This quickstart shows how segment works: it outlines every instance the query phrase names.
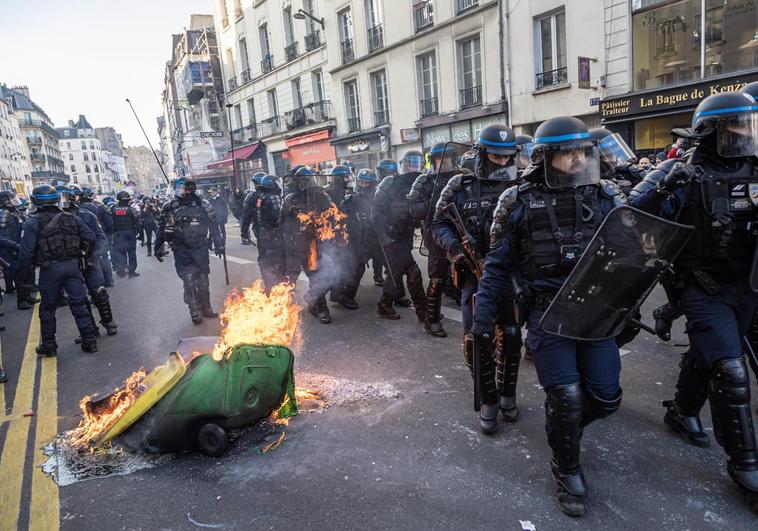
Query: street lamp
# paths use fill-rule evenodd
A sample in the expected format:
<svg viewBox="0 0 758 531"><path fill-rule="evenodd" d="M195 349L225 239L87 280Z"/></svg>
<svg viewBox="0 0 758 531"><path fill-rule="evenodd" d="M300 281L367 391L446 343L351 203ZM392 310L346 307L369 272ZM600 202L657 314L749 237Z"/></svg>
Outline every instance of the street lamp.
<svg viewBox="0 0 758 531"><path fill-rule="evenodd" d="M324 29L324 18L317 18L310 13L306 11L301 8L292 17L298 20L304 20L307 18L321 25L322 29Z"/></svg>
<svg viewBox="0 0 758 531"><path fill-rule="evenodd" d="M231 115L230 110L233 104L227 103L225 105L227 109L228 121L228 125L230 134L231 150L231 158L233 170L233 182L230 187L230 193L234 193L236 186L237 182L236 169L236 163L234 155L234 142L232 126Z"/></svg>

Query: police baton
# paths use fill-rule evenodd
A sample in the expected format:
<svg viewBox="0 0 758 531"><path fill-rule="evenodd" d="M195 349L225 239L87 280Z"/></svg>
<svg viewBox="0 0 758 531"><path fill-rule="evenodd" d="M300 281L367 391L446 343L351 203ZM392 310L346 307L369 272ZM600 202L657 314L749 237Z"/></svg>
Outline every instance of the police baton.
<svg viewBox="0 0 758 531"><path fill-rule="evenodd" d="M223 265L224 265L225 277L226 285L229 286L230 284L228 267L226 250L222 253Z"/></svg>

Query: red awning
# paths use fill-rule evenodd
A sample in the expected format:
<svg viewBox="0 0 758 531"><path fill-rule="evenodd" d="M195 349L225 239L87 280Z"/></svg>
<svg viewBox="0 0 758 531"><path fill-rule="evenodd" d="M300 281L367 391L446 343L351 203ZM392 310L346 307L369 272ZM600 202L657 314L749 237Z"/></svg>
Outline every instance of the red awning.
<svg viewBox="0 0 758 531"><path fill-rule="evenodd" d="M244 160L248 160L258 148L259 143L255 143L244 147L236 148L233 151L235 160L239 161ZM231 151L227 153L224 159L211 163L206 166L208 170L223 168L232 166L232 160L231 156L232 152Z"/></svg>
<svg viewBox="0 0 758 531"><path fill-rule="evenodd" d="M330 144L328 140L324 140L295 146L289 148L289 155L291 166L300 165L316 165L326 162L333 162L337 159L335 147Z"/></svg>

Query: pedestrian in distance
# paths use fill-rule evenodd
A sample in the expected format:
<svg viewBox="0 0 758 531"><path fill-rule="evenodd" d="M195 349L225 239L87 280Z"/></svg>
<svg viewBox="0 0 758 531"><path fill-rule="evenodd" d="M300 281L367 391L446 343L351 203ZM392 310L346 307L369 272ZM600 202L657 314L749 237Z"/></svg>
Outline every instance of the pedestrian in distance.
<svg viewBox="0 0 758 531"><path fill-rule="evenodd" d="M120 191L117 195L117 203L112 206L110 210L113 220L113 248L114 268L121 279L127 276L131 278L138 277L137 268L136 243L140 235L140 221L138 213L131 205L131 197L128 191Z"/></svg>

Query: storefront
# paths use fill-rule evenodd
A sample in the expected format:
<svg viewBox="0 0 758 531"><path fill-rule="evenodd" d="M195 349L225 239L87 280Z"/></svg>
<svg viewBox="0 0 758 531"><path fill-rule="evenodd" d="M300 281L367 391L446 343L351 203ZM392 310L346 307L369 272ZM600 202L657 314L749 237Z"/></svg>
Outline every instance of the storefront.
<svg viewBox="0 0 758 531"><path fill-rule="evenodd" d="M385 129L381 129L348 135L338 138L332 139L330 143L336 150L336 157L339 164L346 162L351 162L355 167L356 171L365 168L375 169L380 159L390 158L389 147L389 131Z"/></svg>
<svg viewBox="0 0 758 531"><path fill-rule="evenodd" d="M329 129L303 135L287 139L286 141L288 161L291 168L300 165L307 166L321 173L327 173L336 165L337 155L335 147L330 143L331 133Z"/></svg>
<svg viewBox="0 0 758 531"><path fill-rule="evenodd" d="M634 151L645 156L662 151L671 146L672 140L671 129L690 127L694 109L707 96L719 92L738 91L748 83L758 80L758 68L753 71L733 76L710 79L706 81L679 85L671 88L633 93L606 99L600 102L600 114L603 126L621 134Z"/></svg>
<svg viewBox="0 0 758 531"><path fill-rule="evenodd" d="M228 173L236 174L236 178L235 187L243 190L247 189L253 174L259 171L268 172L268 165L265 145L261 143L253 143L248 145L239 147L235 146L233 153L236 169L232 165L232 151L228 152L222 160L208 164L206 169L216 171L224 170Z"/></svg>
<svg viewBox="0 0 758 531"><path fill-rule="evenodd" d="M490 115L463 120L454 121L422 128L421 133L422 146L424 151L429 150L433 144L440 142L445 142L472 143L478 138L479 134L485 127L496 124L507 124L507 117L505 113L498 113Z"/></svg>

